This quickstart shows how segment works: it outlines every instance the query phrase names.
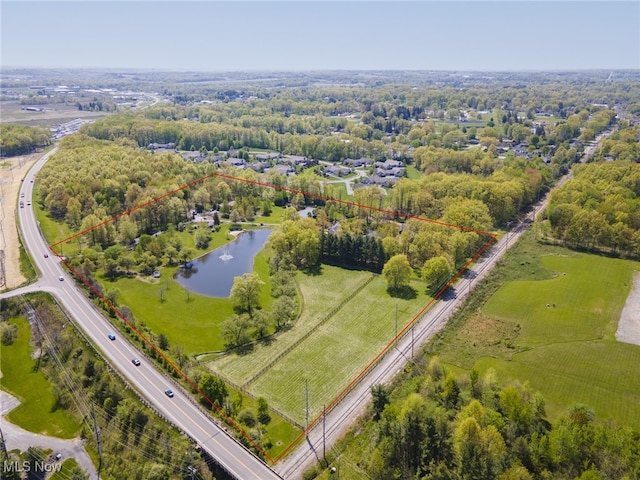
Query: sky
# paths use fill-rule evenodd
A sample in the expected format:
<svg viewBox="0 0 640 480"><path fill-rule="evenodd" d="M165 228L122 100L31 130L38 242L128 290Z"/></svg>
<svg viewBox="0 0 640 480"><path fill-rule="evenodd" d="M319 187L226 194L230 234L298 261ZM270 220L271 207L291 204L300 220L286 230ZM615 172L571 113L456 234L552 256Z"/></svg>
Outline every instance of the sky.
<svg viewBox="0 0 640 480"><path fill-rule="evenodd" d="M0 0L0 67L151 69L169 71L445 70L468 71L515 71L613 69L640 69L640 1L542 0L463 1L459 0L367 1L363 0L215 1L128 1L92 0L62 2L58 1Z"/></svg>

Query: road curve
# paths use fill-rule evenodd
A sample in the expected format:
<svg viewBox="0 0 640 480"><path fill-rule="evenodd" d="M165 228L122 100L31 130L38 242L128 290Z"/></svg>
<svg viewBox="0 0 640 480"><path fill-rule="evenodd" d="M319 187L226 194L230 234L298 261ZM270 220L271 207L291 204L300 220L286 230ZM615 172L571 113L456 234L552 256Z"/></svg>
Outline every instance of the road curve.
<svg viewBox="0 0 640 480"><path fill-rule="evenodd" d="M199 408L190 396L158 369L121 334L116 334L116 340L109 340L107 336L115 328L89 300L45 242L38 227L33 208L25 204L25 208L19 208L19 219L24 246L31 254L41 276L36 284L0 294L0 299L31 291L46 291L52 294L76 324L101 352L111 367L115 369L165 418L188 435L226 471L238 480L274 480L282 478L268 466L237 441L221 426ZM25 195L24 199L31 199L33 192L33 178L49 157L55 153L56 148L38 160L21 185L20 193ZM174 395L171 399L163 393L169 388L173 390ZM132 358L139 358L142 364L136 367L132 363Z"/></svg>

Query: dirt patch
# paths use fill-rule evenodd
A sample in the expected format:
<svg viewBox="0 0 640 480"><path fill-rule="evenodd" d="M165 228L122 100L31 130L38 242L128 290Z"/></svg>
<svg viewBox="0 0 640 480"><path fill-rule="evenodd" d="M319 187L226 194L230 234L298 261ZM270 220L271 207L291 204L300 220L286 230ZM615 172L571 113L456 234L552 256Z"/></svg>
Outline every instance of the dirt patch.
<svg viewBox="0 0 640 480"><path fill-rule="evenodd" d="M19 260L20 256L18 235L16 219L18 204L17 199L21 183L29 169L44 153L40 152L33 154L0 159L0 243L0 291L14 288L27 281L21 272Z"/></svg>
<svg viewBox="0 0 640 480"><path fill-rule="evenodd" d="M618 328L615 335L618 341L631 344L640 345L640 272L634 275L632 287L625 304L618 323Z"/></svg>

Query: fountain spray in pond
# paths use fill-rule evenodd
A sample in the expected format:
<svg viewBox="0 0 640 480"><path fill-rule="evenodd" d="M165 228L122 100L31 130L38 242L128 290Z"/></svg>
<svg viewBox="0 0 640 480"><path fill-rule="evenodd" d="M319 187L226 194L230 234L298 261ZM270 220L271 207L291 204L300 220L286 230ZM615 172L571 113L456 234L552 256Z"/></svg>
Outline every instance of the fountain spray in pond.
<svg viewBox="0 0 640 480"><path fill-rule="evenodd" d="M230 253L227 247L222 255L219 256L219 258L223 261L227 261L232 259L233 257Z"/></svg>

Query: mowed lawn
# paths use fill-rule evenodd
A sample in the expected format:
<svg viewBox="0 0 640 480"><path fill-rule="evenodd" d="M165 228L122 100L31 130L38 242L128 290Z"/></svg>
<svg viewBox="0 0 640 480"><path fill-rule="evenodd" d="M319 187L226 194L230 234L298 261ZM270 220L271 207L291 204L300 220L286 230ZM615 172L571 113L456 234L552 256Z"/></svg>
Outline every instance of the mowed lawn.
<svg viewBox="0 0 640 480"><path fill-rule="evenodd" d="M388 295L386 281L379 275L354 297L331 319L249 386L248 390L255 395L266 397L272 406L288 415L300 424L305 424L306 382L308 386L310 420L316 417L373 359L395 336L396 304L398 309L398 332L430 301L423 285L418 281L413 285L417 292L416 298L408 300L393 298ZM337 299L345 291L337 283L332 289ZM327 312L336 303L326 305ZM318 282L311 277L310 282Z"/></svg>
<svg viewBox="0 0 640 480"><path fill-rule="evenodd" d="M52 386L46 379L41 370L34 371L37 361L31 358L30 329L27 321L23 318L17 318L10 321L19 327L17 337L12 345L2 346L0 367L2 371L0 382L2 389L10 393L19 399L21 404L6 416L9 421L31 432L62 438L72 438L79 434L82 425L75 421L67 410L61 409L54 409L55 399Z"/></svg>
<svg viewBox="0 0 640 480"><path fill-rule="evenodd" d="M297 279L302 299L304 303L300 316L295 322L292 328L277 334L268 344L256 344L250 354L240 355L233 353L219 358L209 363L208 367L235 383L241 385L248 381L262 368L283 351L307 333L316 325L337 305L344 300L356 289L367 282L373 275L369 272L345 270L337 267L322 265L319 272L312 274L297 272Z"/></svg>
<svg viewBox="0 0 640 480"><path fill-rule="evenodd" d="M206 352L225 350L225 346L220 327L223 322L234 314L234 303L228 298L211 298L188 292L171 277L176 267L162 270L162 278L146 280L121 278L113 282L104 282L106 290L115 289L119 290L118 303L129 307L137 320L142 322L157 335L164 334L169 341L169 346L178 345L186 355L191 355ZM262 252L255 257L254 270L265 283L262 289L260 301L263 308L267 308L272 300L269 294L267 259Z"/></svg>
<svg viewBox="0 0 640 480"><path fill-rule="evenodd" d="M557 274L555 278L542 281L516 281L507 283L484 305L483 312L490 316L519 323L522 329L517 344L529 346L568 341L586 340L607 337L614 338L617 322L630 289L633 269L640 269L639 263L589 255L577 254L573 256L546 256L541 258L542 266Z"/></svg>
<svg viewBox="0 0 640 480"><path fill-rule="evenodd" d="M611 418L620 423L640 428L640 347L619 342L615 338L618 320L631 287L633 273L640 269L640 263L585 254L573 254L568 256L557 255L541 257L541 261L545 267L557 274L553 279L538 281L516 281L505 284L485 305L483 312L489 316L519 324L522 330L516 340L519 353L513 354L510 361L503 358L480 358L475 367L484 372L489 366L496 370L500 379L517 378L528 383L545 397L548 415L553 419L564 413L570 404L577 402L586 404L595 410L598 418Z"/></svg>

